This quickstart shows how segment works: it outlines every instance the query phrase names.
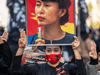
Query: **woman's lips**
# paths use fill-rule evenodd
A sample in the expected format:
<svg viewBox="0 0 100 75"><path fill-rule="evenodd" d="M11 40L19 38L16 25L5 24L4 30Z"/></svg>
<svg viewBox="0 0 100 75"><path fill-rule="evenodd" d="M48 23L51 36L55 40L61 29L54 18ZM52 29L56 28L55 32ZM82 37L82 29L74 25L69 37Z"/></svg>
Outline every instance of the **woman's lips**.
<svg viewBox="0 0 100 75"><path fill-rule="evenodd" d="M39 22L40 21L42 21L46 18L40 17L38 17Z"/></svg>

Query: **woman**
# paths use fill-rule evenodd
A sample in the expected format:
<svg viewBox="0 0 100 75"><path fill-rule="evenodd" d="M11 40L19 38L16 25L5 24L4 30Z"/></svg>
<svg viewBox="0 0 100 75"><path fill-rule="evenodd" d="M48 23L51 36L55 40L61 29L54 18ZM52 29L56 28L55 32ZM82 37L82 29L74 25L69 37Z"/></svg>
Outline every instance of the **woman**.
<svg viewBox="0 0 100 75"><path fill-rule="evenodd" d="M39 25L43 26L42 39L45 40L45 44L70 44L72 43L74 39L73 37L74 35L67 33L62 30L60 26L63 25L68 22L69 18L69 13L68 8L69 8L71 4L70 0L36 0L36 5L35 10L37 21ZM38 37L37 33L36 35L29 36L28 39L28 44L34 44L36 39L38 39L37 35Z"/></svg>

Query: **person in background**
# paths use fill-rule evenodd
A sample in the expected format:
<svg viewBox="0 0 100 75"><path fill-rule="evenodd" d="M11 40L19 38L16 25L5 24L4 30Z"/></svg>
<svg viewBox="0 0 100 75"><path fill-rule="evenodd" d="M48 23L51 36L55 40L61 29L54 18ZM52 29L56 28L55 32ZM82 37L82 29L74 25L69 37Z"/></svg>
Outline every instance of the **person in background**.
<svg viewBox="0 0 100 75"><path fill-rule="evenodd" d="M98 59L97 54L95 41L94 43L92 40L91 45L91 51L89 53L90 58L90 62L87 63L87 75L97 75L98 73Z"/></svg>
<svg viewBox="0 0 100 75"><path fill-rule="evenodd" d="M7 43L8 33L6 32L5 31L1 37L0 35L0 75L10 75L10 73L8 69L10 67L12 60L12 53L10 49L8 44Z"/></svg>
<svg viewBox="0 0 100 75"><path fill-rule="evenodd" d="M100 51L98 54L98 75L100 75Z"/></svg>
<svg viewBox="0 0 100 75"><path fill-rule="evenodd" d="M98 30L98 40L96 40L97 49L97 53L99 53L100 51L100 27Z"/></svg>

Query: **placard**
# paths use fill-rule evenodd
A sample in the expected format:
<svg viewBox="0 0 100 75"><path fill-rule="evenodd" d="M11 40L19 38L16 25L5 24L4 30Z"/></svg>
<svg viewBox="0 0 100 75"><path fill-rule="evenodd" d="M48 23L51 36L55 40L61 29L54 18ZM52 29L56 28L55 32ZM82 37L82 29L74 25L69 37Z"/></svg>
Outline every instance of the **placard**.
<svg viewBox="0 0 100 75"><path fill-rule="evenodd" d="M58 0L58 2L55 2L55 0L26 0L26 9L27 15L26 13L26 18L27 22L26 20L27 37L28 42L27 43L28 46L35 46L39 45L37 46L50 45L71 45L71 44L74 40L75 30L75 26L74 13L75 15L74 10L74 0L70 0L70 2L67 1L69 0Z"/></svg>

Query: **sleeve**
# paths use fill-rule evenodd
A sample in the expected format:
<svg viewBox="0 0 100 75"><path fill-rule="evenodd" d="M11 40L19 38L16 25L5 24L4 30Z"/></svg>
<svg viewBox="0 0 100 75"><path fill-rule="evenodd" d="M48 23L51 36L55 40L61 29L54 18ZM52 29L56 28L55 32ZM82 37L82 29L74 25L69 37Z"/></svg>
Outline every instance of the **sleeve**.
<svg viewBox="0 0 100 75"><path fill-rule="evenodd" d="M37 71L38 69L36 65L34 64L28 64L24 65L26 64L21 65L21 61L22 55L20 56L14 56L14 59L12 65L11 71L13 75L37 75Z"/></svg>
<svg viewBox="0 0 100 75"><path fill-rule="evenodd" d="M94 63L93 64L91 60L90 62L87 62L87 74L90 75L97 75L98 73L98 67L99 65L95 63L97 62ZM95 59L95 61L96 61L96 60Z"/></svg>
<svg viewBox="0 0 100 75"><path fill-rule="evenodd" d="M10 49L8 43L7 45L7 41L6 43L5 40L3 44L0 44L0 56L1 54L0 63L0 71L2 71L10 67L12 60L12 53Z"/></svg>
<svg viewBox="0 0 100 75"><path fill-rule="evenodd" d="M90 57L90 64L93 65L97 65L98 63L98 58L96 59L92 59L94 58Z"/></svg>
<svg viewBox="0 0 100 75"><path fill-rule="evenodd" d="M75 64L70 64L69 67L69 71L71 75L86 75L85 64L84 66L83 59L80 60L76 59L75 62Z"/></svg>

